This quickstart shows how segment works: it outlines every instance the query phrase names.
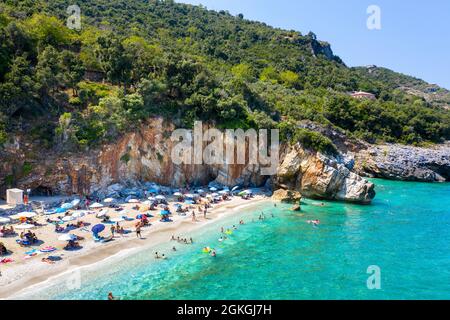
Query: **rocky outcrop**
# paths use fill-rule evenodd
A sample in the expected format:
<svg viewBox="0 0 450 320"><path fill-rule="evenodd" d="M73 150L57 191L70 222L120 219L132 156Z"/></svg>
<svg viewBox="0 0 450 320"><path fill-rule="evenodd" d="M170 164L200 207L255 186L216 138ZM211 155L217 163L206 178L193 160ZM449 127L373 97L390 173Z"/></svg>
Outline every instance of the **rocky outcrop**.
<svg viewBox="0 0 450 320"><path fill-rule="evenodd" d="M229 186L258 187L262 186L300 191L304 196L364 203L369 203L374 196L373 185L350 171L342 161L303 149L299 146L285 148L281 155L281 162L277 175L270 177L262 175L259 165L248 164L232 165L211 165L203 164L197 165L175 164L171 157L175 144L170 138L175 126L160 119L153 119L133 132L126 134L112 144L104 145L98 149L80 153L69 153L59 154L22 147L26 143L19 140L13 150L9 150L9 158L18 160L8 162L0 171L1 186L5 189L7 176L13 174L12 168L22 168L26 162L28 171L16 175L14 185L23 188L31 188L36 192L52 194L106 194L115 192L110 186L119 183L127 187L150 181L167 186L184 186L188 184L203 185L213 182L217 184ZM33 153L33 157L26 155Z"/></svg>
<svg viewBox="0 0 450 320"><path fill-rule="evenodd" d="M278 201L290 203L294 203L298 204L300 201L302 197L300 193L300 192L294 190L278 189L273 193L272 198L273 200Z"/></svg>
<svg viewBox="0 0 450 320"><path fill-rule="evenodd" d="M439 182L450 181L450 144L448 143L428 148L424 148L392 144L394 145L371 146L365 150L361 150L355 157L355 171L360 174L375 177L396 180L431 182Z"/></svg>
<svg viewBox="0 0 450 320"><path fill-rule="evenodd" d="M278 170L276 180L276 184L291 189L299 190L301 194L307 197L338 200L361 203L370 203L375 195L374 184L362 178L348 169L345 164L332 157L326 156L319 153L314 153L307 151L296 145L285 156Z"/></svg>

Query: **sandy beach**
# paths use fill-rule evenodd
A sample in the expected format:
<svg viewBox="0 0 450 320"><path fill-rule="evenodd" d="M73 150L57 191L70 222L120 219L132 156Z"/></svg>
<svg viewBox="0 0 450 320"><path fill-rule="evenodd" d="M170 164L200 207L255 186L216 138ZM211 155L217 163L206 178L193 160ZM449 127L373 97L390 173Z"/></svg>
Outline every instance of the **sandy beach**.
<svg viewBox="0 0 450 320"><path fill-rule="evenodd" d="M194 205L186 216L180 216L175 213L175 201L169 200L169 208L174 213L171 218L172 222L160 222L159 210L149 212L154 216L148 220L152 223L142 229L142 239L137 238L134 226L137 220L124 221L119 224L130 233L123 235L116 234L112 241L107 243L99 243L94 241L90 228L101 221L94 213L78 219L89 224L84 230L77 229L69 233L85 238L79 242L82 248L76 251L62 250L66 243L58 240L58 235L54 230L54 225L46 222L47 216L40 216L36 220L44 225L32 230L43 243L39 246L53 246L57 248L55 252L48 254L42 253L25 259L25 252L30 251L30 247L24 249L15 243L15 238L1 238L0 241L4 243L7 248L13 251L13 255L7 256L15 262L0 265L0 299L10 299L33 286L39 286L52 279L80 268L91 266L98 263L106 263L111 259L121 259L140 250L144 250L165 242L169 242L173 235L189 239L191 232L207 224L219 222L222 217L240 213L239 209L270 199L261 192L257 194L250 200L245 200L239 197L233 197L229 200L214 204L208 211L206 218L198 212L197 205ZM112 218L123 216L134 217L138 214L143 212L142 207L139 211L132 208L137 204L122 203L124 210L116 213L113 209L108 209L108 215ZM58 257L62 260L50 264L40 260L49 255ZM106 228L102 235L107 236L112 235L109 228L114 224L105 224ZM192 220L191 212L195 207L196 221Z"/></svg>

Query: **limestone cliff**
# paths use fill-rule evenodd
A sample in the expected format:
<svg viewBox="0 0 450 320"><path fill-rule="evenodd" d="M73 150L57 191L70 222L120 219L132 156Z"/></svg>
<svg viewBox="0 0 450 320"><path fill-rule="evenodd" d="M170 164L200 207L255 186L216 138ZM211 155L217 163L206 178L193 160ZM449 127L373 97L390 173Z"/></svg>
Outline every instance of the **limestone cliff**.
<svg viewBox="0 0 450 320"><path fill-rule="evenodd" d="M243 186L286 185L306 196L364 203L369 203L374 196L374 186L354 173L336 160L317 153L304 150L299 146L291 147L284 147L277 175L272 177L262 176L259 165L175 165L170 157L175 144L170 140L171 132L175 129L172 123L164 123L162 119L153 119L133 132L126 134L113 144L104 145L99 149L86 152L59 155L32 149L32 146L18 139L14 146L8 146L5 154L1 155L0 184L3 191L8 184L7 177L15 174L14 186L33 189L37 192L59 194L79 194L106 193L107 187L115 183L132 185L140 182L151 181L164 185L181 186L188 184L205 185L213 181L222 185L232 186L239 185ZM23 168L26 163L29 172L14 172L14 168Z"/></svg>
<svg viewBox="0 0 450 320"><path fill-rule="evenodd" d="M275 184L290 189L299 190L301 194L307 197L338 200L361 203L370 203L375 196L374 185L351 171L341 162L334 158L302 149L300 145L296 145L288 151L279 167L277 175L275 179Z"/></svg>

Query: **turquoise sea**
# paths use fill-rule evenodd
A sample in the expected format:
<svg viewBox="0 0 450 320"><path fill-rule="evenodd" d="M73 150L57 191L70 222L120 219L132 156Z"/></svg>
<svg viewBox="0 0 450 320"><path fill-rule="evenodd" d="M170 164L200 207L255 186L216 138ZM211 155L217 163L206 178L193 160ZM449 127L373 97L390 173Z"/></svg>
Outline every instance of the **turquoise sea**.
<svg viewBox="0 0 450 320"><path fill-rule="evenodd" d="M114 263L109 263L81 273L81 289L67 289L67 280L54 281L52 285L27 293L27 298L44 299L105 299L109 291L122 299L450 299L450 184L431 184L387 181L375 179L377 195L372 205L365 206L331 202L322 202L305 199L300 213L291 212L288 205L275 206L269 201L241 211L191 234L196 244L187 246L177 245L179 250L173 254L170 249L174 243L168 243L156 249L143 251ZM366 269L374 264L380 268L381 290L369 290L366 283L369 276ZM247 223L240 227L223 243L218 242L220 226L230 227L242 218ZM169 260L155 262L152 255L155 250L169 254ZM200 251L205 245L217 248L218 256L214 258ZM306 222L311 219L320 219L321 225L316 228ZM259 221L258 216L263 211L267 219Z"/></svg>

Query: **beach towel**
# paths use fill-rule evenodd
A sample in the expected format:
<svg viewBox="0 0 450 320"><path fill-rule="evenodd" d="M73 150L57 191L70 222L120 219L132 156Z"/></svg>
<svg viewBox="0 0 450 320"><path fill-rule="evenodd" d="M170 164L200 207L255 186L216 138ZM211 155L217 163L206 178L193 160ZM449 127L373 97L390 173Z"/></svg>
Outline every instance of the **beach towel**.
<svg viewBox="0 0 450 320"><path fill-rule="evenodd" d="M10 258L3 258L5 259L1 259L0 262L1 264L5 264L13 262L14 260Z"/></svg>
<svg viewBox="0 0 450 320"><path fill-rule="evenodd" d="M46 246L46 247L41 248L39 251L43 253L47 253L56 251L57 249L54 247L50 246Z"/></svg>

